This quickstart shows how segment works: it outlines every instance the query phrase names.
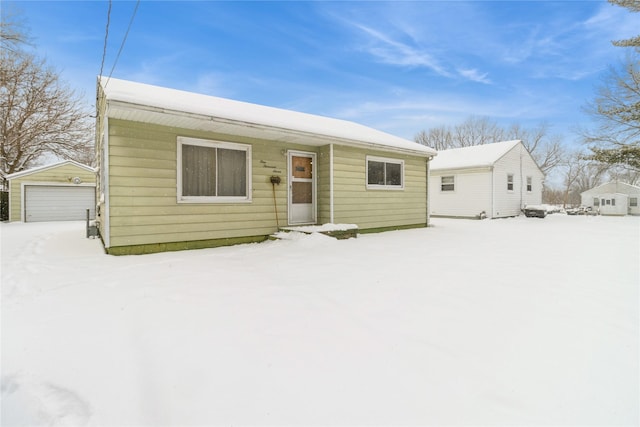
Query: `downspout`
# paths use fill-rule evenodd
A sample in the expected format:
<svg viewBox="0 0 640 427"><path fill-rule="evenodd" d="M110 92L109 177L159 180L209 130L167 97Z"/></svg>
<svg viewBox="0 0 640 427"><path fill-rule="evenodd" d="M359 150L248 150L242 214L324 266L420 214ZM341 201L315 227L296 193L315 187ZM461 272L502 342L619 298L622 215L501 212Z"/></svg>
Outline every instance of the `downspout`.
<svg viewBox="0 0 640 427"><path fill-rule="evenodd" d="M425 179L426 183L426 227L430 227L430 194L429 190L430 178L430 161L431 161L433 157L427 157L426 164L426 175Z"/></svg>
<svg viewBox="0 0 640 427"><path fill-rule="evenodd" d="M520 175L520 181L519 185L520 189L520 210L518 214L519 216L522 212L523 207L524 209L523 202L523 150L523 145L524 144L520 143L520 153L519 157Z"/></svg>
<svg viewBox="0 0 640 427"><path fill-rule="evenodd" d="M495 191L496 193L495 184L495 168L493 165L491 168L491 217L492 219L496 217L495 206Z"/></svg>
<svg viewBox="0 0 640 427"><path fill-rule="evenodd" d="M103 139L103 149L101 167L104 171L100 170L104 179L101 188L104 195L104 225L105 235L102 236L104 245L106 249L110 248L110 208L109 167L109 129L108 106L106 106L104 114Z"/></svg>
<svg viewBox="0 0 640 427"><path fill-rule="evenodd" d="M334 145L329 143L329 195L330 223L334 224Z"/></svg>

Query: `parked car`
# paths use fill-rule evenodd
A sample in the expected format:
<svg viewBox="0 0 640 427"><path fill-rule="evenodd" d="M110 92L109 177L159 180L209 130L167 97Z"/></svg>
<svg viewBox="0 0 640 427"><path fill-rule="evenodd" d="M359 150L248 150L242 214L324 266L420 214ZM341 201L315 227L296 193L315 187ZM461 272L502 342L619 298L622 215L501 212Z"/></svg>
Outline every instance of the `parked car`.
<svg viewBox="0 0 640 427"><path fill-rule="evenodd" d="M566 209L566 213L569 215L591 215L592 209L593 208L589 207L579 206L581 207Z"/></svg>
<svg viewBox="0 0 640 427"><path fill-rule="evenodd" d="M543 206L533 205L529 205L531 206L526 206L524 209L524 213L526 217L534 217L545 218L547 214L547 209Z"/></svg>

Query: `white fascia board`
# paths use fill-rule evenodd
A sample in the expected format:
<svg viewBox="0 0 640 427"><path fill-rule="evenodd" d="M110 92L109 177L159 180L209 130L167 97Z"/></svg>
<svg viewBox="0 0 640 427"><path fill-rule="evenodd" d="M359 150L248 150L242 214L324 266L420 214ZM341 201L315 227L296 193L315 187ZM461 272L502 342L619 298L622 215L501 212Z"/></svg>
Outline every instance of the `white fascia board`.
<svg viewBox="0 0 640 427"><path fill-rule="evenodd" d="M364 140L359 140L292 129L224 118L145 105L108 99L108 105L107 116L124 120L133 120L127 116L134 113L139 115L138 120L160 125L176 126L171 123L171 117L189 120L195 128L214 132L229 133L231 129L238 135L269 140L289 142L309 146L323 146L331 144L335 144L360 148L368 148L379 151L391 152L423 157L432 157L437 155L436 151L428 147L417 144L415 149L402 147Z"/></svg>

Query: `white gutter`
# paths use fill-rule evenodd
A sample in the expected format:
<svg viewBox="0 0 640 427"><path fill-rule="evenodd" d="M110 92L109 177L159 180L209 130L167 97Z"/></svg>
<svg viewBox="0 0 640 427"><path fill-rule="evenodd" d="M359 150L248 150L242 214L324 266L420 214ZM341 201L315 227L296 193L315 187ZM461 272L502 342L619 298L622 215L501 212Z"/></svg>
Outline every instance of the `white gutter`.
<svg viewBox="0 0 640 427"><path fill-rule="evenodd" d="M330 199L329 203L330 213L330 223L334 224L334 149L333 144L329 144L329 169L330 167L329 176L329 195Z"/></svg>
<svg viewBox="0 0 640 427"><path fill-rule="evenodd" d="M137 112L143 111L159 115L170 115L192 119L213 125L222 124L278 133L280 138L273 140L281 141L283 137L289 136L303 138L308 141L318 141L314 145L297 140L293 142L309 146L321 146L338 142L341 146L364 147L382 151L401 153L426 157L438 155L436 151L425 146L414 144L424 149L414 149L374 142L353 139L280 127L260 124L244 121L221 118L220 117L174 110L146 105L114 100L108 101L112 107L108 115L114 116L114 110ZM149 120L146 122L167 125L166 120ZM137 121L143 121L138 118Z"/></svg>

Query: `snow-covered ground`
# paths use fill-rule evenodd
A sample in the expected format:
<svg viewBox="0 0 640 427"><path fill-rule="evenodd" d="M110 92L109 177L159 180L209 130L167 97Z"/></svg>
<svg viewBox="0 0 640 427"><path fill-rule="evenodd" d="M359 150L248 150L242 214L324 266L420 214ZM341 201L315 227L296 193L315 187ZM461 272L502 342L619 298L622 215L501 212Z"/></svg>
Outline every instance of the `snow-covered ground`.
<svg viewBox="0 0 640 427"><path fill-rule="evenodd" d="M86 425L101 426L148 425L330 424L587 425L637 425L639 421L639 344L640 218L585 217L554 214L544 219L528 218L476 221L434 219L432 228L372 234L341 241L317 234L276 241L222 248L126 257L105 256L98 240L84 239L84 223L0 224L2 280L2 425Z"/></svg>

